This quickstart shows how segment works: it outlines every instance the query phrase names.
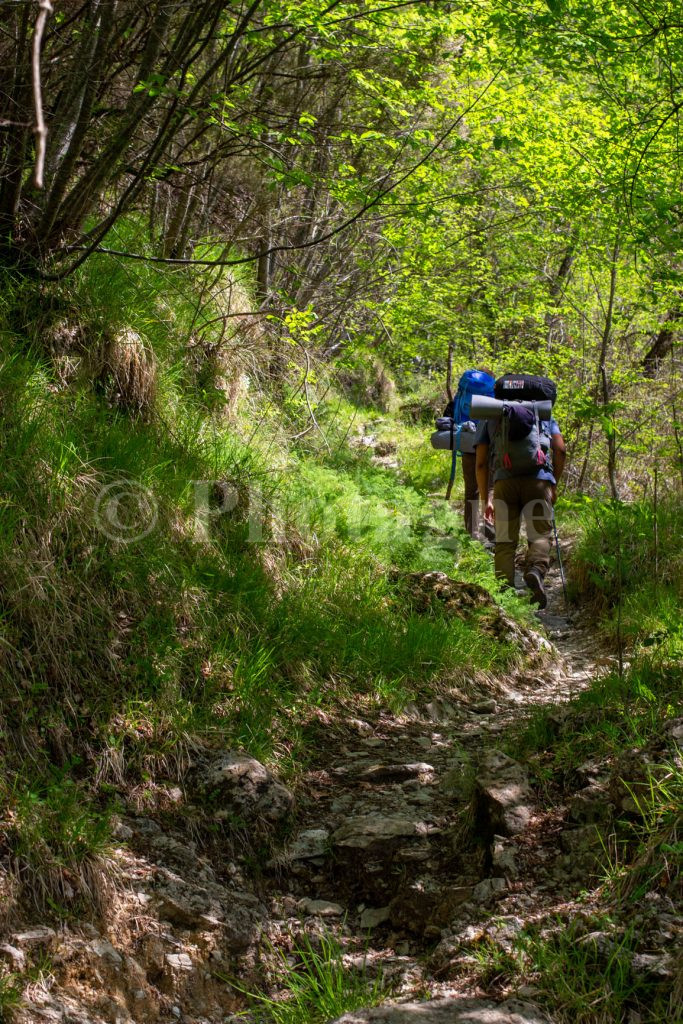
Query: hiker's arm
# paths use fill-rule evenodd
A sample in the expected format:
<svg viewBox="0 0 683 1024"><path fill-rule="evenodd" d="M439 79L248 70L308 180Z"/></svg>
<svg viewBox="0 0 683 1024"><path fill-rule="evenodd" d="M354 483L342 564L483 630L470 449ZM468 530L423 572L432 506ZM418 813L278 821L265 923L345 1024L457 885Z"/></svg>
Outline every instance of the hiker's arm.
<svg viewBox="0 0 683 1024"><path fill-rule="evenodd" d="M481 443L476 446L476 471L477 485L480 499L484 504L486 508L485 515L489 520L492 515L492 508L490 508L488 500L489 488L489 452L490 448L489 444Z"/></svg>
<svg viewBox="0 0 683 1024"><path fill-rule="evenodd" d="M551 447L553 455L553 471L555 478L558 483L564 471L566 459L566 446L562 436L559 432L552 435L551 440ZM553 501L555 500L556 494L556 488L554 488L554 494Z"/></svg>

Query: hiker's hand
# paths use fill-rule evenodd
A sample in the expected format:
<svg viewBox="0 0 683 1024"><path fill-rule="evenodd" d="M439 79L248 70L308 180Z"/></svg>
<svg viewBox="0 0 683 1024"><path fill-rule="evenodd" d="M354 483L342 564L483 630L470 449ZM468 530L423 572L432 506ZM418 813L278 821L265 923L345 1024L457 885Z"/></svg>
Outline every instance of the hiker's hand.
<svg viewBox="0 0 683 1024"><path fill-rule="evenodd" d="M551 485L550 492L551 502L553 506L556 504L557 498L557 489L556 485Z"/></svg>
<svg viewBox="0 0 683 1024"><path fill-rule="evenodd" d="M492 502L487 502L484 512L484 517L487 522L492 523L494 522L494 507Z"/></svg>

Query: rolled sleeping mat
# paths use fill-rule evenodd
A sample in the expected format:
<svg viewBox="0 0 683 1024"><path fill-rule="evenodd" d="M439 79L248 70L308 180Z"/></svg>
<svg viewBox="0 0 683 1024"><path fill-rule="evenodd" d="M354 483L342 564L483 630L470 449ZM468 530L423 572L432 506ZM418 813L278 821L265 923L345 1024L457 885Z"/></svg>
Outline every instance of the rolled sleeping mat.
<svg viewBox="0 0 683 1024"><path fill-rule="evenodd" d="M474 395L472 399L471 409L472 415L475 419L502 419L504 407L514 404L529 409L536 409L540 420L549 420L552 416L552 404L550 400L534 402L526 401L517 402L503 401L485 396Z"/></svg>
<svg viewBox="0 0 683 1024"><path fill-rule="evenodd" d="M451 445L451 431L434 431L430 438L431 444L434 449L441 450L452 450Z"/></svg>

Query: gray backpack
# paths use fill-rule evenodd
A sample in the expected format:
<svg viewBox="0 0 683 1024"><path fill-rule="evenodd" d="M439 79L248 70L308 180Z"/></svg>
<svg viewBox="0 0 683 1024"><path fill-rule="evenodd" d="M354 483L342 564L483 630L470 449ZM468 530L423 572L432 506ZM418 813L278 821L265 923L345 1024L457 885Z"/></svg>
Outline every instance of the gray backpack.
<svg viewBox="0 0 683 1024"><path fill-rule="evenodd" d="M540 420L536 403L530 408L514 403L505 403L503 414L499 420L489 425L493 454L494 470L501 469L512 477L535 475L542 468L552 471L551 439L549 422Z"/></svg>

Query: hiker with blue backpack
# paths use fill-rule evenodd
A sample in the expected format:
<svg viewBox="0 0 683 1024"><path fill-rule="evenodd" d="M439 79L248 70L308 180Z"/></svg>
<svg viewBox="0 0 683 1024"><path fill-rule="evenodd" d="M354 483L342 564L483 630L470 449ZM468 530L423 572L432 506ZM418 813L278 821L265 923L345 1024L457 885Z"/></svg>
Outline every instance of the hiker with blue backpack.
<svg viewBox="0 0 683 1024"><path fill-rule="evenodd" d="M486 369L472 369L464 372L460 378L456 394L451 397L442 416L436 420L436 430L431 439L432 446L438 449L450 450L452 454L451 472L445 499L450 499L456 474L458 457L461 463L464 488L464 521L467 532L474 538L479 538L479 494L476 470L475 440L479 423L472 417L471 405L473 396L493 397L495 379ZM485 534L490 533L489 540L493 539L492 523L485 519Z"/></svg>
<svg viewBox="0 0 683 1024"><path fill-rule="evenodd" d="M513 588L515 583L515 557L522 519L526 525L528 548L523 578L540 608L546 608L547 602L544 581L549 565L557 486L565 465L566 449L558 423L550 414L557 395L554 383L546 378L529 375L506 374L495 382L494 399L484 398L473 401L473 411L482 418L475 440L478 489L481 496L488 495L492 461L494 485L492 503L487 496L485 515L495 519L495 574Z"/></svg>

